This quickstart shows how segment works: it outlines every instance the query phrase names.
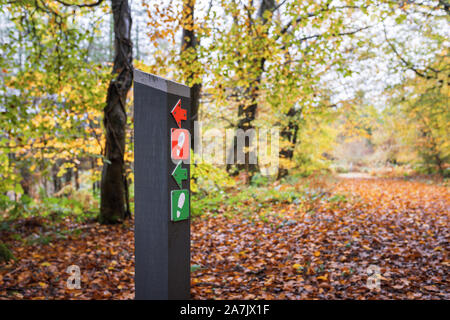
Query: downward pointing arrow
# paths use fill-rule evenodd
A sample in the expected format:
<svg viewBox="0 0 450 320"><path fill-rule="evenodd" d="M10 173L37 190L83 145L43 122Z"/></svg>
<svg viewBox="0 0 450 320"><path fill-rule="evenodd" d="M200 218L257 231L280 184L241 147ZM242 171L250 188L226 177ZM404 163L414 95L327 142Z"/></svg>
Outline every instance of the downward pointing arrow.
<svg viewBox="0 0 450 320"><path fill-rule="evenodd" d="M172 175L175 180L180 188L182 188L182 181L187 179L187 170L186 168L182 168L182 161L180 161L177 165L172 173Z"/></svg>
<svg viewBox="0 0 450 320"><path fill-rule="evenodd" d="M181 120L187 120L187 112L186 110L181 108L181 100L180 98L172 110L171 113L173 116L179 128L181 128Z"/></svg>

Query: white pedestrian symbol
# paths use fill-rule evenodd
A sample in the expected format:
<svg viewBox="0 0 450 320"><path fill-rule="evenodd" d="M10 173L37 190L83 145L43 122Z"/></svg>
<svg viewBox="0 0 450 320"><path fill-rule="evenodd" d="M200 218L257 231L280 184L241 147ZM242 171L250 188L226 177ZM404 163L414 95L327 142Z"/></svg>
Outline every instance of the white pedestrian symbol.
<svg viewBox="0 0 450 320"><path fill-rule="evenodd" d="M176 153L177 157L179 157L185 140L185 133L183 132L181 132L178 138L177 148Z"/></svg>
<svg viewBox="0 0 450 320"><path fill-rule="evenodd" d="M180 211L184 204L185 200L185 194L183 193L181 193L178 200L178 209L176 215L177 213L177 218L179 218L181 214L181 211Z"/></svg>

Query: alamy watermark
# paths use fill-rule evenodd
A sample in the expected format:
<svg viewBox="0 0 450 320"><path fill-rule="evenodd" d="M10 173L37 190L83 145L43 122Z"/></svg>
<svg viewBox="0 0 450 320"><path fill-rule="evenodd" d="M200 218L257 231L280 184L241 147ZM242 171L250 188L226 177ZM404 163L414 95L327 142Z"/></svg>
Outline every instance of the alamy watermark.
<svg viewBox="0 0 450 320"><path fill-rule="evenodd" d="M70 274L70 276L67 280L66 285L68 289L80 289L81 287L81 274L79 266L75 265L70 265L66 270L66 272Z"/></svg>
<svg viewBox="0 0 450 320"><path fill-rule="evenodd" d="M279 167L279 128L275 127L271 128L251 128L246 130L231 128L214 128L204 129L202 122L195 120L193 134L193 148L195 156L192 162L190 158L182 162L186 163L223 165L234 164L242 164L259 165L262 175L272 175L276 173ZM183 137L183 141L189 139L192 137Z"/></svg>
<svg viewBox="0 0 450 320"><path fill-rule="evenodd" d="M370 265L367 269L366 271L368 276L366 284L366 287L371 290L374 290L378 292L381 290L380 284L381 278L381 270L379 266L375 265Z"/></svg>

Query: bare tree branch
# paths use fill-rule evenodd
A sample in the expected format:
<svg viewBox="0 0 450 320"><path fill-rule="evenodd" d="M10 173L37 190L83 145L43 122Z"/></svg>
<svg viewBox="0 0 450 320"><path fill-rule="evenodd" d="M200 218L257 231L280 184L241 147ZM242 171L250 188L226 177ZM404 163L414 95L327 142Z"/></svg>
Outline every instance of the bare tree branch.
<svg viewBox="0 0 450 320"><path fill-rule="evenodd" d="M424 73L416 68L414 66L411 62L406 60L398 51L389 39L388 39L385 25L383 23L383 28L385 39L390 48L399 59L406 67L414 72L419 76L426 79L432 79L433 77Z"/></svg>
<svg viewBox="0 0 450 320"><path fill-rule="evenodd" d="M69 6L73 7L73 6L81 8L84 7L94 7L99 5L105 0L98 0L97 2L89 3L79 4L73 3L69 3L65 1L61 0L57 0L55 1L66 6Z"/></svg>
<svg viewBox="0 0 450 320"><path fill-rule="evenodd" d="M317 11L312 13L308 13L307 15L301 16L294 20L292 20L285 25L285 27L281 30L281 34L285 34L293 24L297 24L298 23L306 18L309 18L319 16L321 13L330 11L334 10L345 9L361 9L361 7L357 6L347 6L329 7L327 3L327 5L321 9Z"/></svg>

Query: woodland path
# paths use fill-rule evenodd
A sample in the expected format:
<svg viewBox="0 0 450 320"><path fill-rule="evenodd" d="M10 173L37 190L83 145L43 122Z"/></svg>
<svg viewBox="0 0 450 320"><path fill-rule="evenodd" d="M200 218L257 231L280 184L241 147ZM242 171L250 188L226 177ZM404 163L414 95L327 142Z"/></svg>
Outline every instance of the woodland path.
<svg viewBox="0 0 450 320"><path fill-rule="evenodd" d="M361 178L340 178L332 192L312 201L273 204L266 213L255 212L254 216L240 216L206 215L192 220L192 299L347 299L450 299L449 272L449 221L450 193L448 187L401 179ZM132 222L114 226L102 226L96 223L78 224L68 221L54 225L36 219L16 221L13 232L2 234L18 261L0 265L0 299L22 298L29 299L132 299L134 295L134 238ZM67 275L66 270L69 265L79 265L81 272L81 290L70 290L66 288ZM379 271L380 290L366 288L370 265ZM53 237L49 243L24 244L24 240L39 234Z"/></svg>

